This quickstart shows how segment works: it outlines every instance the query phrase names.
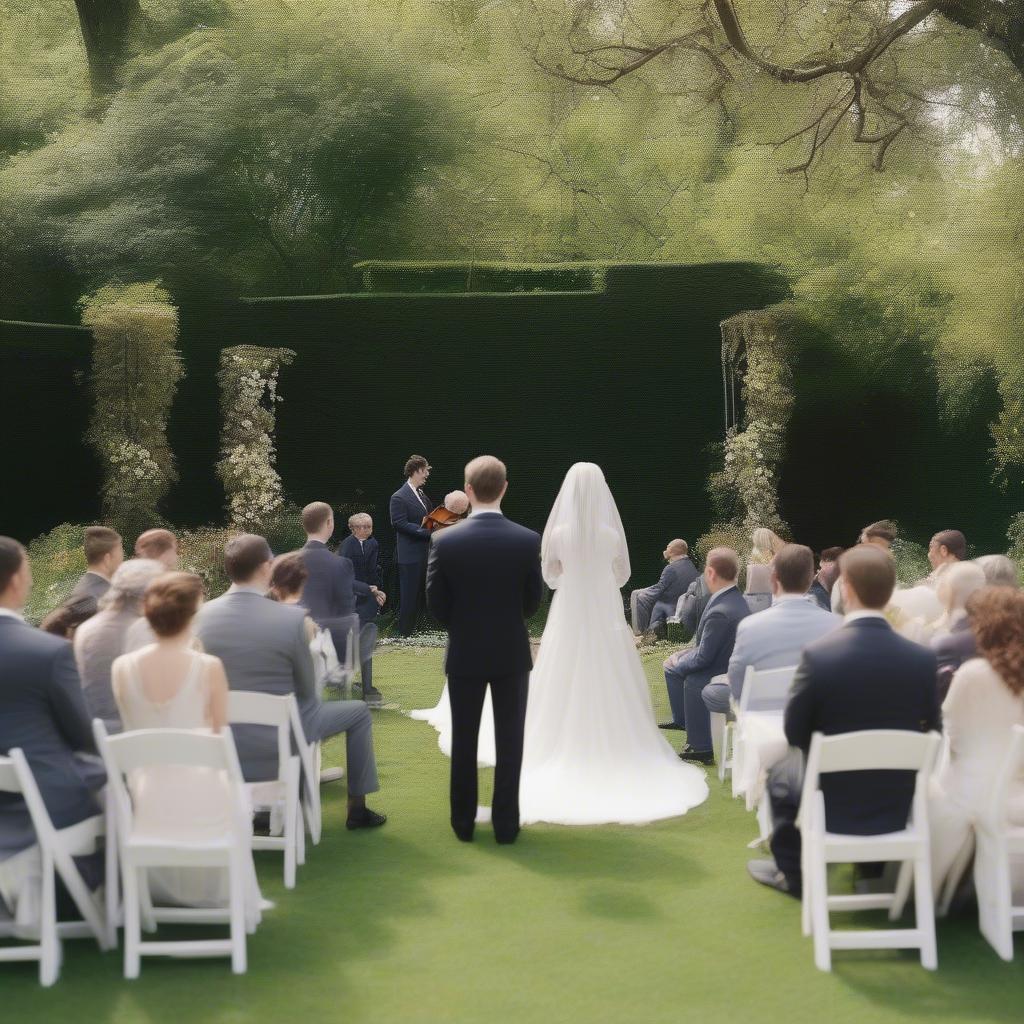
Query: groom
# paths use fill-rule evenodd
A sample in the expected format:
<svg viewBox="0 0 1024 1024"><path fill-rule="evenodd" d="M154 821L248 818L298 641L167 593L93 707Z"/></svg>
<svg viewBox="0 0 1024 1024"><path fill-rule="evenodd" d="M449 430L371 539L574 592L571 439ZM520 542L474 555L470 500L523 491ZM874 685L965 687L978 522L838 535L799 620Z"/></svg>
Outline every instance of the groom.
<svg viewBox="0 0 1024 1024"><path fill-rule="evenodd" d="M445 662L451 707L452 735L450 802L452 827L460 841L472 841L477 809L477 744L482 711L488 683L491 689L495 726L496 758L492 818L497 843L514 843L519 831L519 788L529 675L532 663L526 620L538 610L542 594L539 534L505 519L499 506L507 488L506 466L494 456L479 456L465 467L465 489L473 509L466 521L432 535L427 566L426 594L429 611L448 629L449 641Z"/></svg>

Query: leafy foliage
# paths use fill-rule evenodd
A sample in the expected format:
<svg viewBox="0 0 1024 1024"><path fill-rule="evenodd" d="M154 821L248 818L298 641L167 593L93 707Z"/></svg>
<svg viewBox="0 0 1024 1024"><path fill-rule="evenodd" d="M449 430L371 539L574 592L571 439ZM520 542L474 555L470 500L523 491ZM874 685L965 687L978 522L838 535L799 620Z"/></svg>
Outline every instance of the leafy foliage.
<svg viewBox="0 0 1024 1024"><path fill-rule="evenodd" d="M53 609L64 602L87 567L83 547L85 526L65 523L32 541L27 548L33 576L33 585L25 611L26 620L37 624Z"/></svg>

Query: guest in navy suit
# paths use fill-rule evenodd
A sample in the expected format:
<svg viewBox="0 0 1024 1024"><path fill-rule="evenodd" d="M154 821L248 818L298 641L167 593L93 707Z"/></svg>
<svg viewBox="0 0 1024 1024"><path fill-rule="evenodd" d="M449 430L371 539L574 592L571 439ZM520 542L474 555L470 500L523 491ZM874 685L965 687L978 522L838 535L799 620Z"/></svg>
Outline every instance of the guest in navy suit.
<svg viewBox="0 0 1024 1024"><path fill-rule="evenodd" d="M333 553L325 545L334 532L333 510L326 502L313 502L302 510L302 522L308 541L301 551L309 574L303 589L302 602L317 625L330 630L339 658L344 658L349 631L354 629L358 636L361 632L356 602L359 597L376 597L378 587L357 580L352 560ZM361 674L364 700L374 707L382 703L381 694L372 686L372 643L360 644Z"/></svg>
<svg viewBox="0 0 1024 1024"><path fill-rule="evenodd" d="M348 524L350 535L343 540L338 550L339 554L349 559L353 564L356 581L378 588L375 594L356 594L356 609L362 625L374 622L387 597L381 589L381 569L379 563L379 543L373 536L373 519L368 513L360 512L349 517Z"/></svg>
<svg viewBox="0 0 1024 1024"><path fill-rule="evenodd" d="M400 604L398 620L399 632L403 635L410 635L414 630L423 592L430 537L430 533L422 524L423 519L435 506L423 488L432 468L423 456L413 455L407 460L404 471L407 481L391 496L389 508L391 523L396 535L397 552L396 557L399 575Z"/></svg>

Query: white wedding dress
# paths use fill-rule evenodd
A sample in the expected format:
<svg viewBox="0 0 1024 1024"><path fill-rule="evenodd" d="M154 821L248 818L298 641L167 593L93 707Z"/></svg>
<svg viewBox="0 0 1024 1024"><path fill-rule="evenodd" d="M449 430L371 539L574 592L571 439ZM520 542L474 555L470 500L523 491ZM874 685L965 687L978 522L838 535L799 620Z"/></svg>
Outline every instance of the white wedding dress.
<svg viewBox="0 0 1024 1024"><path fill-rule="evenodd" d="M438 732L438 746L445 755L450 757L452 748L452 724L447 681L444 686L438 704L433 708L416 710L409 712L410 718L425 721ZM494 722L490 688L487 689L478 738L477 761L480 766L492 767L496 764Z"/></svg>
<svg viewBox="0 0 1024 1024"><path fill-rule="evenodd" d="M628 552L619 514L599 466L579 462L569 470L548 521L542 544L543 577L555 593L537 659L530 680L520 798L521 821L570 824L641 823L681 815L708 798L708 789L703 770L682 762L656 725L648 685L624 612L620 590L630 576Z"/></svg>

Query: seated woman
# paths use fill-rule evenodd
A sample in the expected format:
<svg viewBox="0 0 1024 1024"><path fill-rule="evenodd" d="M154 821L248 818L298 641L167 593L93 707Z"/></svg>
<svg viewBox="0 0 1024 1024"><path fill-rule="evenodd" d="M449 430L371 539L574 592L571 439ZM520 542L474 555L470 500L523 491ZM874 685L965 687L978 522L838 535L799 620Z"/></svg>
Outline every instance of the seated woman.
<svg viewBox="0 0 1024 1024"><path fill-rule="evenodd" d="M193 649L191 624L202 602L203 583L197 575L181 572L164 573L146 589L143 610L157 639L155 643L117 658L113 665L113 691L125 730L142 729L208 729L218 732L227 724L228 682L220 659ZM233 799L234 792L220 773L186 766L164 765L138 771L129 781L136 829L143 834L180 836L200 840L233 830L239 844L247 850L245 887L246 927L251 933L260 921L262 903L251 854L251 810ZM196 907L227 907L229 895L227 873L221 868L159 868L148 872L149 889L156 902Z"/></svg>
<svg viewBox="0 0 1024 1024"><path fill-rule="evenodd" d="M753 547L747 566L744 596L753 613L770 606L772 601L771 564L776 555L786 542L771 530L763 527L754 530L751 537Z"/></svg>
<svg viewBox="0 0 1024 1024"><path fill-rule="evenodd" d="M937 596L944 608L944 614L934 623L929 643L938 660L938 675L939 699L944 699L954 674L964 662L974 657L976 653L975 640L967 618L966 603L971 595L986 585L986 579L981 567L971 562L962 562L950 566L939 580L936 589Z"/></svg>
<svg viewBox="0 0 1024 1024"><path fill-rule="evenodd" d="M102 719L110 732L120 731L120 721L112 691L111 674L113 662L125 651L125 639L130 628L142 615L142 599L147 586L166 571L162 563L147 559L132 559L121 564L112 576L110 589L98 600L99 612L77 627L73 641L75 658L90 715Z"/></svg>
<svg viewBox="0 0 1024 1024"><path fill-rule="evenodd" d="M984 812L994 779L1003 762L1014 724L1024 725L1024 592L993 587L977 591L967 600L967 614L980 656L965 662L955 674L942 710L950 751L949 761L933 782L928 806L932 841L932 879L937 893L965 844L973 842L973 822ZM1009 814L1012 823L1024 824L1024 779L1018 778L1011 787ZM1024 883L1024 865L1018 880Z"/></svg>

